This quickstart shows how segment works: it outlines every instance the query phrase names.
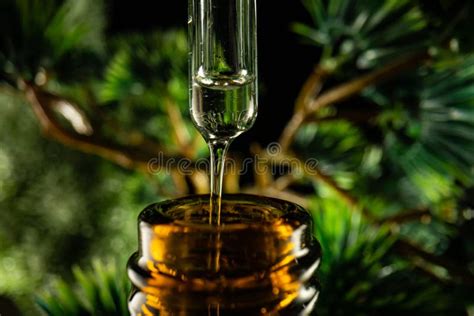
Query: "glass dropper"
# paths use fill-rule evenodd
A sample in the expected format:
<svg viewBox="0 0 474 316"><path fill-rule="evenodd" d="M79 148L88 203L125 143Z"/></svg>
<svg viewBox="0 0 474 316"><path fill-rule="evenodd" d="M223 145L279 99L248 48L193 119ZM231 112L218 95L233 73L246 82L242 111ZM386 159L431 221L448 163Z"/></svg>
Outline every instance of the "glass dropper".
<svg viewBox="0 0 474 316"><path fill-rule="evenodd" d="M189 0L190 85L190 111L194 123L208 144L211 156L210 183L210 224L220 225L220 212L225 159L230 143L239 135L251 128L257 116L257 73L256 16L256 0Z"/></svg>

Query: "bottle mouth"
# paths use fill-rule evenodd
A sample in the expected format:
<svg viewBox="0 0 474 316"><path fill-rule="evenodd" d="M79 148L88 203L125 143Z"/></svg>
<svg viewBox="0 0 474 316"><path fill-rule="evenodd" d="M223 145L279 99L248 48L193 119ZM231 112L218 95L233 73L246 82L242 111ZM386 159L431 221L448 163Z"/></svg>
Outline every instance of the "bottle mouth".
<svg viewBox="0 0 474 316"><path fill-rule="evenodd" d="M225 194L222 199L221 220L221 226L209 225L209 195L198 195L185 197L173 200L166 201L148 206L141 214L139 218L139 222L154 226L160 228L164 228L159 225L165 225L171 230L174 226L177 230L185 227L191 231L214 232L229 232L243 230L251 228L268 230L272 230L276 226L280 226L286 224L295 227L299 226L303 223L307 223L311 222L311 216L305 209L298 205L290 202L274 198L243 194Z"/></svg>

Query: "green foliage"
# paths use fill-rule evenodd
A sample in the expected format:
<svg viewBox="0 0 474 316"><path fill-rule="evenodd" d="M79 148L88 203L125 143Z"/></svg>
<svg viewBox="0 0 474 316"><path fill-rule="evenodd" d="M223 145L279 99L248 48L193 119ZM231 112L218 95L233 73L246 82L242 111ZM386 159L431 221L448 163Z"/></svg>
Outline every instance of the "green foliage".
<svg viewBox="0 0 474 316"><path fill-rule="evenodd" d="M298 152L307 151L306 155L314 157L321 157L321 162L335 170L342 170L346 169L350 170L359 165L363 157L363 153L366 145L364 138L360 131L349 122L342 121L336 124L310 124L306 125L304 130L299 134L298 145L302 148L298 148Z"/></svg>
<svg viewBox="0 0 474 316"><path fill-rule="evenodd" d="M337 178L340 184L346 188L352 188L353 184L353 179L357 175L353 172L368 160L367 151L368 143L364 138L364 136L355 126L348 122L341 121L335 124L318 124L316 123L308 124L298 133L295 147L298 153L305 158L317 158L319 163L319 167L327 174ZM377 163L377 160L372 163Z"/></svg>
<svg viewBox="0 0 474 316"><path fill-rule="evenodd" d="M329 70L336 70L345 64L350 64L346 69L354 72L354 64L361 69L373 68L403 54L407 54L427 45L426 40L428 34L425 27L427 23L415 1L407 0L390 0L386 1L366 0L347 1L343 0L303 0L304 4L311 16L313 24L309 25L298 23L294 25L294 30L305 37L309 42L322 48L322 64Z"/></svg>
<svg viewBox="0 0 474 316"><path fill-rule="evenodd" d="M13 97L2 95L0 99L2 106L2 113L0 120L0 210L0 293L15 296L25 315L35 315L30 296L54 274L68 275L71 264L88 262L90 256L102 256L115 257L123 261L136 247L136 217L141 208L157 199L155 194L143 194L142 191L153 191L152 186L139 175L125 172L97 158L75 152L42 137L31 112L24 103Z"/></svg>
<svg viewBox="0 0 474 316"><path fill-rule="evenodd" d="M136 106L152 106L158 100L168 97L179 100L179 106L188 108L186 102L183 106L183 101L187 101L187 85L181 85L187 82L187 49L186 34L182 31L170 31L161 33L156 32L146 35L130 35L119 38L112 44L114 56L107 67L103 86L100 92L101 102L133 102L134 96Z"/></svg>
<svg viewBox="0 0 474 316"><path fill-rule="evenodd" d="M474 163L474 145L472 141L474 134L473 108L474 102L474 91L472 87L474 80L473 56L461 56L454 60L447 61L441 60L428 68L422 69L409 81L414 83L409 86L401 82L382 87L376 91L368 91L366 95L386 110L379 116L378 123L385 135L385 147L386 154L393 168L399 167L412 184L411 188L418 190L422 202L438 203L449 197L459 195L460 188L472 185L472 167ZM399 103L394 105L394 100Z"/></svg>
<svg viewBox="0 0 474 316"><path fill-rule="evenodd" d="M55 74L62 80L81 80L91 65L97 66L104 48L103 32L105 27L102 1L96 0L46 0L42 1L34 0L4 0L0 5L2 16L0 20L0 78L14 84L16 79L35 80L37 73L44 69L51 75Z"/></svg>
<svg viewBox="0 0 474 316"><path fill-rule="evenodd" d="M364 222L360 214L348 209L346 205L334 196L327 195L322 199L313 200L310 208L313 214L315 225L315 235L321 244L323 252L323 258L320 270L321 283L323 286L317 309L317 315L397 315L409 313L415 315L465 315L464 306L465 302L463 297L457 297L458 293L454 293L452 288L434 282L429 278L417 273L413 267L393 256L393 246L397 239L390 236L386 228L375 228Z"/></svg>
<svg viewBox="0 0 474 316"><path fill-rule="evenodd" d="M304 3L312 19L313 25L295 24L295 31L302 35L311 43L322 48L321 63L325 69L336 73L336 82L348 80L363 69L383 66L408 54L430 49L434 62L409 73L403 73L386 83L378 84L365 89L362 97L322 112L321 123L310 124L300 131L295 148L305 156L317 158L326 172L336 176L343 187L357 191L361 196L383 198L386 203L399 208L414 208L427 203L436 207L459 196L464 188L471 185L474 150L472 139L474 135L472 80L472 55L460 53L453 43L458 43L459 28L465 21L468 11L452 16L453 20L437 17L435 12L422 10L427 5L435 11L437 1L419 3L415 1L374 1L370 0L342 1L304 0ZM344 111L349 107L362 107L361 111L371 111L362 125L356 120L348 126L351 116L344 116ZM460 12L461 3L449 4L440 2L439 7L448 6L452 12ZM323 118L340 115L341 119L325 122ZM472 6L467 5L463 10L470 10ZM445 25L445 30L441 32L440 25Z"/></svg>
<svg viewBox="0 0 474 316"><path fill-rule="evenodd" d="M62 280L58 280L53 284L53 289L44 295L38 300L41 307L49 316L78 315L119 316L121 315L128 316L127 298L130 288L125 271L117 268L115 263L104 264L99 261L93 261L91 270L84 270L78 267L73 268L74 280L76 287L70 286Z"/></svg>
<svg viewBox="0 0 474 316"><path fill-rule="evenodd" d="M178 107L183 117L188 113L187 58L187 45L185 32L179 31L168 31L166 32L158 32L145 35L132 35L124 36L113 41L111 49L113 56L106 68L104 78L98 93L99 102L103 105L109 116L119 121L124 129L139 129L148 137L156 140L171 151L176 150L176 145L171 136L173 125L167 113L167 107ZM184 121L186 132L192 139L199 136L189 119ZM150 116L150 111L155 114Z"/></svg>

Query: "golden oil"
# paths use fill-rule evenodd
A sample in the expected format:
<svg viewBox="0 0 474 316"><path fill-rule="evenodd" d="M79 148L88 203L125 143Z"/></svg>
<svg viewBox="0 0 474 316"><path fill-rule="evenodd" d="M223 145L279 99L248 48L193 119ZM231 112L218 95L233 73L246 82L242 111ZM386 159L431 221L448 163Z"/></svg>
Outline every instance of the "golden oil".
<svg viewBox="0 0 474 316"><path fill-rule="evenodd" d="M274 315L286 316L309 315L313 309L319 293L319 285L314 275L321 257L319 243L313 238L311 217L304 209L292 203L275 199L240 194L223 196L220 227L209 225L209 196L194 196L151 205L142 212L139 218L139 251L130 258L128 265L128 273L134 287L130 297L129 308L132 315L188 316L213 315L235 316Z"/></svg>

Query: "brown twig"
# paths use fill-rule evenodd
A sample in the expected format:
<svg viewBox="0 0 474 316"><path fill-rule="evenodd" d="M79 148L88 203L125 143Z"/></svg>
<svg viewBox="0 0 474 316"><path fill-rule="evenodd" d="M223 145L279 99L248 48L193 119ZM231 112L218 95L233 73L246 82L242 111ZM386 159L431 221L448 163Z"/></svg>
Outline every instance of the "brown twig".
<svg viewBox="0 0 474 316"><path fill-rule="evenodd" d="M87 153L93 153L112 161L126 168L132 168L145 169L149 158L153 156L151 153L144 154L131 148L103 142L99 140L93 135L81 135L66 129L58 122L51 108L51 104L59 101L63 99L51 94L43 91L32 85L28 85L25 90L25 95L32 107L34 112L40 123L44 133L48 136L53 138L68 146L75 148Z"/></svg>
<svg viewBox="0 0 474 316"><path fill-rule="evenodd" d="M280 144L285 152L289 147L295 133L303 123L305 120L305 110L310 102L319 94L322 89L325 78L330 74L319 65L317 65L304 84L295 102L295 111L293 116L285 128L280 138Z"/></svg>
<svg viewBox="0 0 474 316"><path fill-rule="evenodd" d="M174 141L178 145L180 153L186 158L193 159L195 155L195 153L191 144L192 141L190 136L185 125L184 121L178 106L169 98L164 98L165 106L168 117L172 128Z"/></svg>
<svg viewBox="0 0 474 316"><path fill-rule="evenodd" d="M387 80L404 71L418 65L429 57L429 54L425 51L406 57L389 64L382 68L374 71L359 78L339 86L325 93L310 103L306 115L313 113L326 106L343 101L359 93L367 87L379 82Z"/></svg>
<svg viewBox="0 0 474 316"><path fill-rule="evenodd" d="M267 167L264 173L261 169L260 171L260 165L256 165L254 169L254 175L255 187L260 190L263 190L267 188L271 187L272 184L274 179L273 180L273 176ZM251 154L256 157L264 157L265 153L259 144L255 143L253 143L250 147Z"/></svg>
<svg viewBox="0 0 474 316"><path fill-rule="evenodd" d="M227 159L227 163L225 168L224 183L225 193L236 193L240 192L240 179L242 168L242 158L234 154L230 154Z"/></svg>
<svg viewBox="0 0 474 316"><path fill-rule="evenodd" d="M128 146L114 143L102 138L93 131L89 134L81 134L64 127L58 120L53 110L58 102L65 102L65 99L45 91L29 83L23 83L24 95L31 106L40 124L45 135L54 139L65 145L89 154L97 155L127 169L135 169L146 173L150 173L150 162L154 162L156 168L164 168L169 158L159 154L162 150L158 147L151 150L148 146ZM183 190L182 181L176 182L177 188ZM156 159L161 156L164 159ZM174 158L175 160L180 158Z"/></svg>
<svg viewBox="0 0 474 316"><path fill-rule="evenodd" d="M180 154L191 161L196 157L197 147L196 139L192 139L190 134L189 134L181 113L177 104L169 98L165 98L165 107L172 128L174 141L178 146ZM193 193L198 194L208 193L209 189L209 178L196 170L189 175L189 180L193 187Z"/></svg>
<svg viewBox="0 0 474 316"><path fill-rule="evenodd" d="M193 186L194 190L193 194L205 194L209 193L209 187L210 189L209 181L209 177L206 173L196 169L195 168L190 176L190 180Z"/></svg>
<svg viewBox="0 0 474 316"><path fill-rule="evenodd" d="M323 87L324 81L330 73L330 72L324 69L321 65L317 65L304 84L296 100L295 105L295 112L301 110L305 108L318 96L321 91Z"/></svg>
<svg viewBox="0 0 474 316"><path fill-rule="evenodd" d="M379 219L376 222L381 225L386 224L401 224L414 221L422 221L431 220L431 211L427 208L417 208L415 209L407 210L399 212L400 213L393 216Z"/></svg>
<svg viewBox="0 0 474 316"><path fill-rule="evenodd" d="M290 174L286 175L284 175L276 179L275 180L273 184L273 188L277 190L283 191L287 189L293 184L295 183L297 179L296 179L294 175Z"/></svg>

